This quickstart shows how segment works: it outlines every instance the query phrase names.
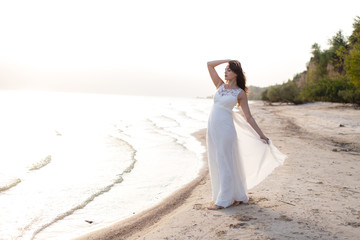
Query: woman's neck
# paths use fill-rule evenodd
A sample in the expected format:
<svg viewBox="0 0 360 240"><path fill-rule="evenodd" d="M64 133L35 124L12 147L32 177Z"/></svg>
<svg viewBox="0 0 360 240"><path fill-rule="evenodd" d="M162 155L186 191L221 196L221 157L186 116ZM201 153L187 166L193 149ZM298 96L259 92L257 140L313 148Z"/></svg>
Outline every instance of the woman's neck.
<svg viewBox="0 0 360 240"><path fill-rule="evenodd" d="M236 80L227 80L226 82L227 88L238 88Z"/></svg>

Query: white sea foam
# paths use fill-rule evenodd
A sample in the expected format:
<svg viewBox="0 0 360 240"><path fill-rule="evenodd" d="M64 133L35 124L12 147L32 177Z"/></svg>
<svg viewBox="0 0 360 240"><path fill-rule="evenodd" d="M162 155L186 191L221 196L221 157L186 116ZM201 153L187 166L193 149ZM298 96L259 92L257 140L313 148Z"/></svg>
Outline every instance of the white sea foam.
<svg viewBox="0 0 360 240"><path fill-rule="evenodd" d="M2 147L0 155L0 203L2 210L0 217L0 239L61 239L73 237L93 229L133 215L157 203L196 177L202 165L201 155L206 149L190 134L205 127L211 103L210 99L192 99L80 94L0 91L0 101L8 104L0 106L0 111L4 117L0 118L0 143Z"/></svg>
<svg viewBox="0 0 360 240"><path fill-rule="evenodd" d="M10 189L20 183L22 181L18 178L14 178L10 176L7 176L4 174L1 175L0 184L0 192L9 190Z"/></svg>
<svg viewBox="0 0 360 240"><path fill-rule="evenodd" d="M31 171L35 170L39 170L40 168L44 167L51 162L51 155L48 155L48 156L38 162L34 163L30 168L29 170Z"/></svg>

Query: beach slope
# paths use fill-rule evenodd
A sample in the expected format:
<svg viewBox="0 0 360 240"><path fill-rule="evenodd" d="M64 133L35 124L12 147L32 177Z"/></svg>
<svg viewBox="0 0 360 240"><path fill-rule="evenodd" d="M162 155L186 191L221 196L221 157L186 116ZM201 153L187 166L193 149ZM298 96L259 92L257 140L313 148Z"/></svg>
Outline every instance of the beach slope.
<svg viewBox="0 0 360 240"><path fill-rule="evenodd" d="M356 239L360 234L360 166L360 111L343 104L327 103L314 103L295 106L289 105L266 106L261 102L255 102L251 107L253 115L264 132L282 152L288 156L284 165L276 168L272 174L249 192L250 203L215 211L207 210L211 200L211 185L206 168L197 179L153 209L136 216L132 219L120 222L114 225L83 236L77 239L264 239ZM205 145L205 130L195 134Z"/></svg>

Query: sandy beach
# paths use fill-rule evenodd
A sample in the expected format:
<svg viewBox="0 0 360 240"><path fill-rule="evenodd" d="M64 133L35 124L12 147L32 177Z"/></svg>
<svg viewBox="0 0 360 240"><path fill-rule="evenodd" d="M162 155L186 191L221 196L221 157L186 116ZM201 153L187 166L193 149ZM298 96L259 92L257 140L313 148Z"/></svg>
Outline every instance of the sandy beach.
<svg viewBox="0 0 360 240"><path fill-rule="evenodd" d="M155 207L111 226L87 234L76 239L147 239L275 239L358 239L360 232L360 112L348 105L333 103L313 103L295 106L291 105L266 106L261 102L256 102L251 107L253 115L264 132L282 152L288 156L283 166L276 168L272 174L249 192L250 199L249 203L221 210L213 211L207 209L211 201L211 185L206 167L200 172L199 177ZM194 134L205 145L206 129ZM203 161L207 161L205 153Z"/></svg>

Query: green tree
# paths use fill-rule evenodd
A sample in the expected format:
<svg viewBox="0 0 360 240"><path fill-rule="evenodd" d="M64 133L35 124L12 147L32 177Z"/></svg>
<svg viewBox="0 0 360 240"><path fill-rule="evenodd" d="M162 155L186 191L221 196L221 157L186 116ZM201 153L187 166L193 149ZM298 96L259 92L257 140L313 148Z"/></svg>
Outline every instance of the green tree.
<svg viewBox="0 0 360 240"><path fill-rule="evenodd" d="M299 99L300 90L298 86L294 80L290 81L290 79L288 82L283 84L280 89L280 93L282 101L284 102L298 104L303 102Z"/></svg>
<svg viewBox="0 0 360 240"><path fill-rule="evenodd" d="M268 88L266 88L261 94L261 100L265 101L269 101L269 99L267 95L268 91Z"/></svg>
<svg viewBox="0 0 360 240"><path fill-rule="evenodd" d="M340 46L347 46L347 41L341 30L339 30L336 34L336 35L332 37L332 38L328 40L329 45L331 46L330 49L331 50L335 52Z"/></svg>
<svg viewBox="0 0 360 240"><path fill-rule="evenodd" d="M357 44L349 53L345 61L346 65L346 75L349 76L349 77L356 88L360 88L360 44Z"/></svg>
<svg viewBox="0 0 360 240"><path fill-rule="evenodd" d="M281 101L280 90L280 85L274 85L276 86L272 86L268 89L267 94L267 98L268 98L270 102L279 102Z"/></svg>
<svg viewBox="0 0 360 240"><path fill-rule="evenodd" d="M349 38L349 42L350 46L353 46L357 44L360 44L360 18L358 15L354 20L353 26L353 30L352 34Z"/></svg>
<svg viewBox="0 0 360 240"><path fill-rule="evenodd" d="M315 42L312 46L312 50L311 52L313 56L312 59L315 63L319 63L320 59L321 51L320 45L316 43Z"/></svg>
<svg viewBox="0 0 360 240"><path fill-rule="evenodd" d="M312 52L313 56L310 60L309 66L310 65L315 65L315 68L309 69L309 71L307 75L307 81L310 82L315 81L327 75L327 68L329 61L331 57L331 51L327 50L322 51L317 43L312 44Z"/></svg>
<svg viewBox="0 0 360 240"><path fill-rule="evenodd" d="M336 33L337 34L330 39L329 40L329 45L331 46L329 50L330 60L329 62L334 66L335 70L336 71L341 74L344 72L344 61L345 57L347 54L348 50L348 46L347 41L341 30Z"/></svg>
<svg viewBox="0 0 360 240"><path fill-rule="evenodd" d="M279 102L292 103L297 104L302 103L301 99L299 98L300 90L298 86L294 80L288 80L288 82L281 84L283 85L278 85L272 86L266 90L262 93L262 100L265 100L271 102Z"/></svg>
<svg viewBox="0 0 360 240"><path fill-rule="evenodd" d="M274 102L290 102L295 104L308 101L323 101L356 103L360 105L360 16L354 19L352 35L347 38L343 35L342 31L338 31L329 41L329 49L321 50L320 45L315 42L311 48L312 57L307 65L307 71L304 72L306 81L303 81L303 75L299 74L294 76L293 80L287 82L281 85L272 86L266 91L262 92L262 99ZM336 71L331 70L330 65Z"/></svg>
<svg viewBox="0 0 360 240"><path fill-rule="evenodd" d="M339 95L339 92L343 91L343 94L347 91L352 91L354 88L349 79L345 78L347 77L331 78L325 77L313 82L307 84L302 90L299 97L303 100L314 101L319 101L342 102L350 102L342 96L344 95Z"/></svg>
<svg viewBox="0 0 360 240"><path fill-rule="evenodd" d="M354 103L360 105L360 89L358 88L351 88L353 89L340 90L338 93L341 98L345 100L343 101L350 103Z"/></svg>

